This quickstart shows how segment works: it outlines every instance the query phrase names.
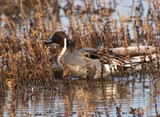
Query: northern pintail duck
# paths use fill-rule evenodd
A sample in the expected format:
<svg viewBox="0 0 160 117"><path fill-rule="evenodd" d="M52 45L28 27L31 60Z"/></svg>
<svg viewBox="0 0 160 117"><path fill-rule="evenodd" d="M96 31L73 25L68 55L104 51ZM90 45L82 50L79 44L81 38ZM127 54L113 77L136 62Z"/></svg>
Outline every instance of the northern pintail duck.
<svg viewBox="0 0 160 117"><path fill-rule="evenodd" d="M93 73L93 77L94 79L101 78L102 76L102 69L103 71L103 77L105 78L109 76L112 72L112 74L117 73L118 69L123 67L124 69L125 67L127 68L137 64L137 63L142 62L141 59L135 58L137 57L132 57L132 59L126 61L119 57L119 56L126 55L123 53L122 55L121 50L123 48L117 48L109 49L109 52L113 54L114 56L108 58L108 56L101 55L97 50L98 49L91 48L85 47L87 48L82 48L76 51L72 52L69 51L69 48L72 46L73 42L64 32L60 31L57 32L50 38L43 42L46 44L56 43L59 44L62 50L58 56L57 59L57 65L59 69L63 70L64 68L65 67L70 68L69 69L72 74L73 75L82 78L86 78L88 74L87 70L91 70L95 73ZM152 53L156 52L155 48L149 48L149 52ZM141 54L137 49L138 52L136 52L138 55ZM142 49L143 47L143 46L139 48ZM105 60L104 62L102 59L106 59ZM145 58L145 59L149 61L149 60ZM129 50L131 50L130 47ZM103 65L102 62L102 61L103 61ZM119 51L120 49L120 53Z"/></svg>

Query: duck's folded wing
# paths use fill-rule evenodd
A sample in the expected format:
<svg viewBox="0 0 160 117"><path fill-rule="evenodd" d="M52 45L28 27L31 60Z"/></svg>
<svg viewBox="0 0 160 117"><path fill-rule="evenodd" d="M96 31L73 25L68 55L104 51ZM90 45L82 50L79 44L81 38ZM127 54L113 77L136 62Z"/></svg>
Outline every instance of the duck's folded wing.
<svg viewBox="0 0 160 117"><path fill-rule="evenodd" d="M99 59L103 56L96 50L98 49L90 48L84 48L80 49L80 54L86 57L93 59Z"/></svg>

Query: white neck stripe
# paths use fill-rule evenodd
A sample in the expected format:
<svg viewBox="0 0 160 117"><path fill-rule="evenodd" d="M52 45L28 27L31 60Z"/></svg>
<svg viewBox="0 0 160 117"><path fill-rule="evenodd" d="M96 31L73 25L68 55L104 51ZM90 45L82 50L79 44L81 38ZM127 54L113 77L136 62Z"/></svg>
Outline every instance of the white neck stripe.
<svg viewBox="0 0 160 117"><path fill-rule="evenodd" d="M65 37L64 42L64 47L63 47L61 52L59 56L63 56L63 55L65 52L67 48L67 39Z"/></svg>
<svg viewBox="0 0 160 117"><path fill-rule="evenodd" d="M67 49L67 39L65 37L64 42L64 48L63 46L62 50L57 59L57 63L58 67L62 68L63 66L61 62L61 59Z"/></svg>

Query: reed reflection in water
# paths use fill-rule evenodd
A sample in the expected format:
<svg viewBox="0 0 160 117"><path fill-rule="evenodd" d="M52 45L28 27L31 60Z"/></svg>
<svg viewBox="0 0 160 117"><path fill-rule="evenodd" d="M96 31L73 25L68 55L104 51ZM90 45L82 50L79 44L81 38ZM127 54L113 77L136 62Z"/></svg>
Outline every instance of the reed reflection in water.
<svg viewBox="0 0 160 117"><path fill-rule="evenodd" d="M160 85L159 87L160 81L154 79L153 75L149 74L145 75L140 75L139 72L136 76L132 76L125 78L126 77L118 78L111 78L111 80L103 81L88 82L85 80L77 80L73 81L71 85L64 85L63 83L57 84L55 88L49 89L45 88L38 88L32 87L32 89L26 88L25 91L27 91L22 93L18 96L13 96L9 90L6 96L1 98L1 116L61 116L59 117L66 116L109 116L127 116L125 117L132 116L158 116L160 112Z"/></svg>

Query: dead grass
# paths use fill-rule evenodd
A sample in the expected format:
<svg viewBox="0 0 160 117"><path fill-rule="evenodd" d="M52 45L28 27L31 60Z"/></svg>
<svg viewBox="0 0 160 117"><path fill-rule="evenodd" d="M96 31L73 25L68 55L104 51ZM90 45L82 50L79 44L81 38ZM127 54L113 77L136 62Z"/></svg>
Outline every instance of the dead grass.
<svg viewBox="0 0 160 117"><path fill-rule="evenodd" d="M67 0L65 5L63 6L59 4L59 0L52 2L48 0L43 1L41 0L30 1L26 0L15 2L7 0L9 2L0 2L1 7L0 12L3 17L1 17L1 21L4 25L0 27L0 81L0 85L1 89L5 89L5 80L9 78L15 79L17 86L26 86L30 85L43 86L53 86L55 79L53 74L54 68L50 59L48 51L48 48L43 45L43 40L44 40L58 30L64 30L62 23L62 15L60 11L64 12L64 16L69 20L69 24L66 32L74 39L75 43L75 49L86 46L93 47L97 47L103 43L106 48L118 46L122 46L126 47L134 42L138 45L141 43L147 44L146 43L154 45L159 48L159 38L160 30L159 9L160 3L158 0L154 0L153 7L149 9L147 17L143 18L142 15L138 15L125 17L118 15L119 21L112 19L111 18L112 13L118 13L113 7L109 8L101 3L105 2L102 0L89 1L91 0L83 1L85 6L74 6L74 1ZM78 104L81 104L82 97L85 104L86 112L81 112L81 107L79 107L78 112L80 116L85 113L86 117L94 109L94 105L90 106L85 102L93 96L91 94L87 94L80 89L77 93ZM128 25L132 24L134 36L131 38ZM141 11L133 8L133 11L140 13ZM8 6L10 8L9 11L13 11L8 13ZM67 77L64 72L63 76ZM118 27L117 23L121 24ZM147 4L151 4L150 2ZM67 96L66 99L67 102Z"/></svg>

